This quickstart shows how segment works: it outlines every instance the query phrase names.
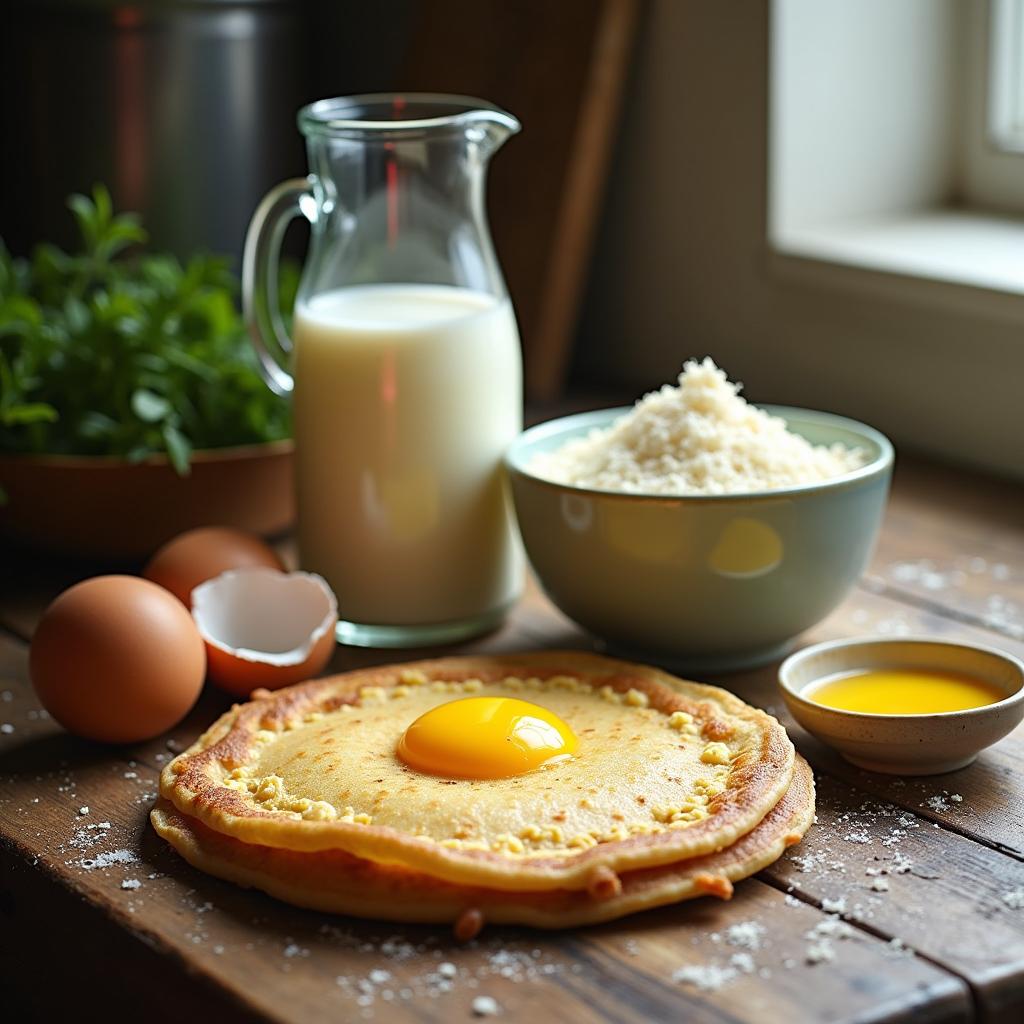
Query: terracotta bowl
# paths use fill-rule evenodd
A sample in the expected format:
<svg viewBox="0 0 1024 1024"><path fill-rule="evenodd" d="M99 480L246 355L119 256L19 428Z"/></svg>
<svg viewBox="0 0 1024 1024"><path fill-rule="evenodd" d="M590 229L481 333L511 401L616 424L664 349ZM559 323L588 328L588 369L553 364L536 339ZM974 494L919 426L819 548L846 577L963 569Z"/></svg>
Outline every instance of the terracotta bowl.
<svg viewBox="0 0 1024 1024"><path fill-rule="evenodd" d="M923 638L844 640L816 644L789 657L779 668L779 685L787 707L801 725L856 766L875 772L904 775L927 775L952 771L969 765L981 751L1003 738L1024 720L1024 662L995 648ZM874 669L943 670L963 673L992 684L1005 694L1004 700L968 710L931 714L901 715L868 714L825 707L805 697L804 692L822 679L842 672Z"/></svg>
<svg viewBox="0 0 1024 1024"><path fill-rule="evenodd" d="M26 456L0 455L0 485L8 499L0 508L0 539L8 543L42 549L59 554L92 559L130 560L146 557L162 543L184 530L203 525L229 525L267 536L285 531L294 519L292 474L293 447L290 441L194 452L190 476L180 477L163 456L133 464L119 459L96 457Z"/></svg>

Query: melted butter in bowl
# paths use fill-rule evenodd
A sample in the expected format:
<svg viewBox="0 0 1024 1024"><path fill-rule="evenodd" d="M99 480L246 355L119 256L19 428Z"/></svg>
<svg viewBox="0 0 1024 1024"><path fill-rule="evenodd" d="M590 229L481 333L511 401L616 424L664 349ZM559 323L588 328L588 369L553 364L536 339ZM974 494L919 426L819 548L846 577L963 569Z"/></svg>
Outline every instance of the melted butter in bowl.
<svg viewBox="0 0 1024 1024"><path fill-rule="evenodd" d="M868 714L901 715L935 714L967 710L993 704L1005 698L1006 694L1001 688L987 681L962 673L934 669L930 670L903 669L893 670L877 670L845 672L822 680L807 688L803 693L806 698L825 707Z"/></svg>
<svg viewBox="0 0 1024 1024"><path fill-rule="evenodd" d="M977 645L922 638L905 638L897 640L857 639L818 644L790 656L779 669L779 686L790 713L804 728L858 767L891 774L920 775L952 771L969 765L981 751L1000 740L1024 720L1024 663L1006 652Z"/></svg>

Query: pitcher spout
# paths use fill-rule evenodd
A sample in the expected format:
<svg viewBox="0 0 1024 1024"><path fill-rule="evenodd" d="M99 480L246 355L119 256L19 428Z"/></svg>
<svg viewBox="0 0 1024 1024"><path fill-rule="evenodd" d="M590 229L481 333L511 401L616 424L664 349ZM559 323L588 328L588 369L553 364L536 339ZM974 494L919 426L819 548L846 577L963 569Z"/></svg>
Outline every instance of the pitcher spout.
<svg viewBox="0 0 1024 1024"><path fill-rule="evenodd" d="M511 137L521 131L521 125L517 118L501 108L485 106L468 112L460 118L465 122L467 139L480 145L485 155L489 157L495 152Z"/></svg>

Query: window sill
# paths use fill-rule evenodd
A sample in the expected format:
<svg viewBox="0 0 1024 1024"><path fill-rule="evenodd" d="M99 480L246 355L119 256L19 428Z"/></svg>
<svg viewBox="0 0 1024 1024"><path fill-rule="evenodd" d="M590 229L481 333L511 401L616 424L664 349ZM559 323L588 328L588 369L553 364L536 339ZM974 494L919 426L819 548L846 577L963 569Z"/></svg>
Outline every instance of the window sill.
<svg viewBox="0 0 1024 1024"><path fill-rule="evenodd" d="M1024 312L1024 219L957 210L928 210L852 223L839 223L777 232L773 240L772 268L782 277L805 284L842 287L882 294L892 299L931 304L1001 319L1019 319Z"/></svg>

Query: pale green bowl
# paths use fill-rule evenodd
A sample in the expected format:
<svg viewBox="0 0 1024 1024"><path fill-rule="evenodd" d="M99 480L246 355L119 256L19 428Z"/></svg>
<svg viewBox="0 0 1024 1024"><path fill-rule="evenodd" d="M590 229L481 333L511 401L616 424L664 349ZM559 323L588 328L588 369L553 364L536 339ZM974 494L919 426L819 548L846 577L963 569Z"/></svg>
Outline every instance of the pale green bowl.
<svg viewBox="0 0 1024 1024"><path fill-rule="evenodd" d="M693 670L728 670L766 662L783 653L793 638L825 617L846 596L868 563L883 517L893 463L893 447L884 435L863 423L826 413L787 407L765 406L766 410L785 419L790 429L816 444L842 443L866 449L870 460L862 468L824 483L767 492L722 496L647 496L586 489L544 480L527 469L533 455L559 447L567 440L607 426L629 409L619 408L564 417L526 430L510 447L505 457L525 549L543 588L564 613L620 651Z"/></svg>

